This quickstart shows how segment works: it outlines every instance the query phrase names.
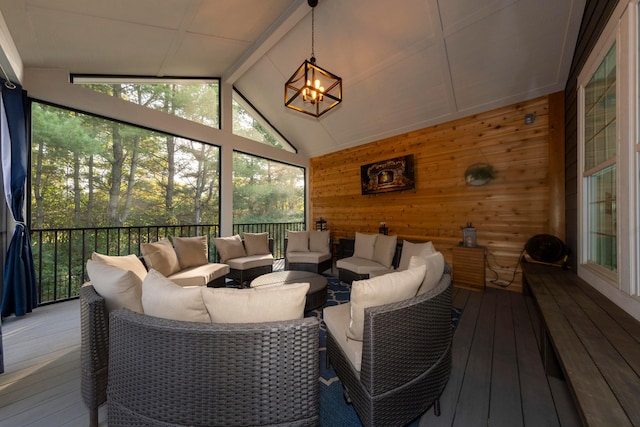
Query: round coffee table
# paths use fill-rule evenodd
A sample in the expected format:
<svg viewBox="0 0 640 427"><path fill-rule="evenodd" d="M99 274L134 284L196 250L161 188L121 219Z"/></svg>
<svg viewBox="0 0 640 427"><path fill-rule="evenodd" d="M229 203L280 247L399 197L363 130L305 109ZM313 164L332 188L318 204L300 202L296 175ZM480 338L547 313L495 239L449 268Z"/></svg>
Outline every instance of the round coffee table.
<svg viewBox="0 0 640 427"><path fill-rule="evenodd" d="M305 307L305 311L313 310L322 306L327 302L327 279L323 276L315 273L304 271L292 271L281 271L264 274L254 279L249 286L253 287L283 285L295 283L309 283L310 287L307 296Z"/></svg>

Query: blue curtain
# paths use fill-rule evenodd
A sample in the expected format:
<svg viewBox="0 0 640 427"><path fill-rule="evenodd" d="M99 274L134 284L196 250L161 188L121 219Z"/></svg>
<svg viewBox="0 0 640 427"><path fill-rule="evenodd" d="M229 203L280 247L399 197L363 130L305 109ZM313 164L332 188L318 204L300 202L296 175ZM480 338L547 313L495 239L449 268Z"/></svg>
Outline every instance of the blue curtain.
<svg viewBox="0 0 640 427"><path fill-rule="evenodd" d="M14 313L17 317L30 312L37 306L37 292L34 266L29 234L25 222L23 211L25 201L26 183L28 167L27 163L28 157L26 94L19 85L12 89L6 84L2 86L0 109L0 151L2 155L2 170L4 182L4 190L8 205L16 224L13 236L6 257L3 284L1 315L5 317Z"/></svg>

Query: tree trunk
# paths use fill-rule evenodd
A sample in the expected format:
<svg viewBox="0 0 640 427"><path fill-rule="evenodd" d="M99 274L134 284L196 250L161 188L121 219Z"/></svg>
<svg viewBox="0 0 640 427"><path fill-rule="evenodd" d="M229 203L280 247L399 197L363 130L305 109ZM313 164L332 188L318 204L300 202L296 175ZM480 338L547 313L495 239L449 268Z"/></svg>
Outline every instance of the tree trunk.
<svg viewBox="0 0 640 427"><path fill-rule="evenodd" d="M87 227L93 226L93 213L92 215L94 204L94 157L92 154L89 158L88 175L88 190L87 217L86 219L87 223Z"/></svg>
<svg viewBox="0 0 640 427"><path fill-rule="evenodd" d="M36 159L36 166L34 184L35 211L36 215L36 219L35 228L43 228L43 196L41 191L42 185L42 168L43 158L44 144L41 138L38 143L38 147Z"/></svg>
<svg viewBox="0 0 640 427"><path fill-rule="evenodd" d="M74 225L76 228L80 227L81 213L81 207L80 200L81 202L80 175L80 160L78 152L74 150L73 157L73 182L74 204Z"/></svg>
<svg viewBox="0 0 640 427"><path fill-rule="evenodd" d="M121 185L124 156L123 151L123 145L119 130L119 125L115 123L112 126L112 150L113 158L111 162L111 173L109 189L109 199L107 209L107 219L110 226L120 226L118 211L118 207L121 191ZM114 97L120 97L121 90L119 85L114 85Z"/></svg>
<svg viewBox="0 0 640 427"><path fill-rule="evenodd" d="M127 187L125 204L122 212L120 216L120 220L121 224L124 224L129 215L132 203L133 193L134 188L135 184L135 175L137 167L138 158L139 154L140 138L141 137L137 136L134 139L134 144L133 151L131 157L130 170Z"/></svg>

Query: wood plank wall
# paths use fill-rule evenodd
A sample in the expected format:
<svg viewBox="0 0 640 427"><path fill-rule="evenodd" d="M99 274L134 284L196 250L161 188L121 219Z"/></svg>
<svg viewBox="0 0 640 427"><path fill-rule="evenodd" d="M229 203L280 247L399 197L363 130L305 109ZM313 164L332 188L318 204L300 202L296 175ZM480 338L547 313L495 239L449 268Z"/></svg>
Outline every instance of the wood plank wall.
<svg viewBox="0 0 640 427"><path fill-rule="evenodd" d="M550 233L550 218L555 216L551 197L564 198L563 188L555 189L559 196L553 196L550 188L551 176L559 171L549 171L549 153L557 152L557 147L550 147L550 123L563 122L563 108L551 108L561 117L549 118L550 102L562 101L564 95L560 93L525 102L310 159L309 179L310 209L312 221L322 217L327 221L333 240L360 232L377 233L380 222L385 221L391 233L410 240L432 240L448 262L452 262L451 249L462 240L462 226L471 221L477 229L478 244L488 248L487 286L500 286L490 281L497 278L502 286L511 281L526 240L537 233ZM360 165L400 156L414 154L416 190L361 196L360 181ZM487 185L474 187L466 184L463 174L468 166L478 162L489 163L494 167L496 178ZM519 269L513 284L507 288L521 292L521 275ZM535 123L524 125L525 114L535 114ZM563 144L562 137L556 143Z"/></svg>

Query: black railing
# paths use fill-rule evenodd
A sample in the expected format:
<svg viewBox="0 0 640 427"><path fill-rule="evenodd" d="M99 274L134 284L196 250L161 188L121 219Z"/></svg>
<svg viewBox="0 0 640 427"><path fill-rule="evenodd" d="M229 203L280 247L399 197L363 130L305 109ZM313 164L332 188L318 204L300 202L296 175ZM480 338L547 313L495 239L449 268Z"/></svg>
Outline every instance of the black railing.
<svg viewBox="0 0 640 427"><path fill-rule="evenodd" d="M198 225L165 225L153 226L78 228L46 229L31 229L31 235L36 277L40 304L62 301L78 297L80 286L88 279L86 272L86 262L94 251L105 255L116 255L141 254L140 248L143 243L152 242L169 237L187 237L206 234L209 242L209 261L218 260L213 239L219 236L219 224L202 224ZM274 223L270 224L234 224L233 229L234 234L268 232L270 237L274 238L274 258L282 258L286 230L304 230L304 223Z"/></svg>

